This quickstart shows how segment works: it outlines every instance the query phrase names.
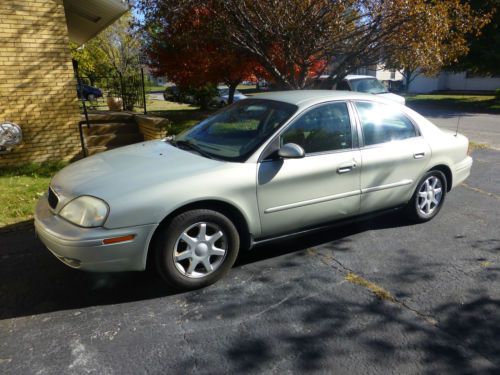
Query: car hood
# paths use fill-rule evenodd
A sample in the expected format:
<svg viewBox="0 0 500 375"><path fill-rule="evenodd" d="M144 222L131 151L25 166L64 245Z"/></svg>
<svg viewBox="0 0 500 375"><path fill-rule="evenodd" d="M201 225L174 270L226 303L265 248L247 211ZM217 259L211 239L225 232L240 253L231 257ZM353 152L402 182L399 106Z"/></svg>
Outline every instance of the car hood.
<svg viewBox="0 0 500 375"><path fill-rule="evenodd" d="M179 149L164 141L159 140L140 143L120 148L88 157L70 165L59 172L51 182L51 187L60 197L61 208L65 202L82 195L90 195L103 199L109 203L116 197L126 195L154 184L164 184L169 181L178 181L194 174L201 174L223 166L228 163L207 158L185 150Z"/></svg>
<svg viewBox="0 0 500 375"><path fill-rule="evenodd" d="M396 102L400 104L405 105L405 98L402 96L391 93L381 93L383 94L378 94L376 95Z"/></svg>

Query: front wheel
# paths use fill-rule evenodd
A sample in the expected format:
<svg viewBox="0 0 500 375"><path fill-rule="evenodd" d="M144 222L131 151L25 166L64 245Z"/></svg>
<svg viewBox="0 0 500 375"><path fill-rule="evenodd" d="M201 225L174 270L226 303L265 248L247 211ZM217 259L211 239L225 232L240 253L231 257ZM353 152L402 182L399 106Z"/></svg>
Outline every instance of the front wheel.
<svg viewBox="0 0 500 375"><path fill-rule="evenodd" d="M415 222L425 222L430 220L436 216L440 210L444 202L447 189L447 185L446 178L442 172L435 170L426 173L419 183L406 209L408 217Z"/></svg>
<svg viewBox="0 0 500 375"><path fill-rule="evenodd" d="M156 254L156 265L161 276L170 286L180 290L194 290L212 284L224 276L235 262L240 244L238 231L229 218L219 212L205 209L200 209L185 212L174 218L161 234L157 243Z"/></svg>

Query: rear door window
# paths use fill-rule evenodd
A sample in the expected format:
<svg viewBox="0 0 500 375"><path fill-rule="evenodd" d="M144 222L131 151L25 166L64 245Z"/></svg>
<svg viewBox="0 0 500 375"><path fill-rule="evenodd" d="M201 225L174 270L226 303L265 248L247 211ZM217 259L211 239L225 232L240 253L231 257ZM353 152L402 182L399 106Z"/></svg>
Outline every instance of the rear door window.
<svg viewBox="0 0 500 375"><path fill-rule="evenodd" d="M411 121L399 110L389 105L370 102L357 102L356 106L360 119L363 137L365 146L367 146L406 139L418 136L417 130Z"/></svg>

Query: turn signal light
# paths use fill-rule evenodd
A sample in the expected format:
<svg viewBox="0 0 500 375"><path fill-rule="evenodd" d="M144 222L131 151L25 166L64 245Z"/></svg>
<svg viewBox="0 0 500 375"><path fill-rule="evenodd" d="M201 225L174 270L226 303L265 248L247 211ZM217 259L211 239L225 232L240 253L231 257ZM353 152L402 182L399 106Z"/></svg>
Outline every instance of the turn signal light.
<svg viewBox="0 0 500 375"><path fill-rule="evenodd" d="M135 237L135 235L129 235L125 236L110 238L102 240L102 243L106 245L107 244L112 244L129 241L133 240Z"/></svg>

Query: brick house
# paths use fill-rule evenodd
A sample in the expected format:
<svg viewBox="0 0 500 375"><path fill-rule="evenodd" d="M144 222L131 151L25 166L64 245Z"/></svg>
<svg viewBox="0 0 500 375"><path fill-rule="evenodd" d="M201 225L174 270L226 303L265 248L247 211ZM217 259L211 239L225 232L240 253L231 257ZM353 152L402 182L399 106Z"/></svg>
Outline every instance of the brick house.
<svg viewBox="0 0 500 375"><path fill-rule="evenodd" d="M80 113L76 91L76 86L69 48L70 39L82 45L117 19L128 10L128 1L115 0L3 0L0 3L0 17L2 26L0 28L0 122L9 121L21 126L23 133L23 143L9 152L0 154L0 167L53 160L68 160L78 155L81 151L79 135L77 124L80 120Z"/></svg>

